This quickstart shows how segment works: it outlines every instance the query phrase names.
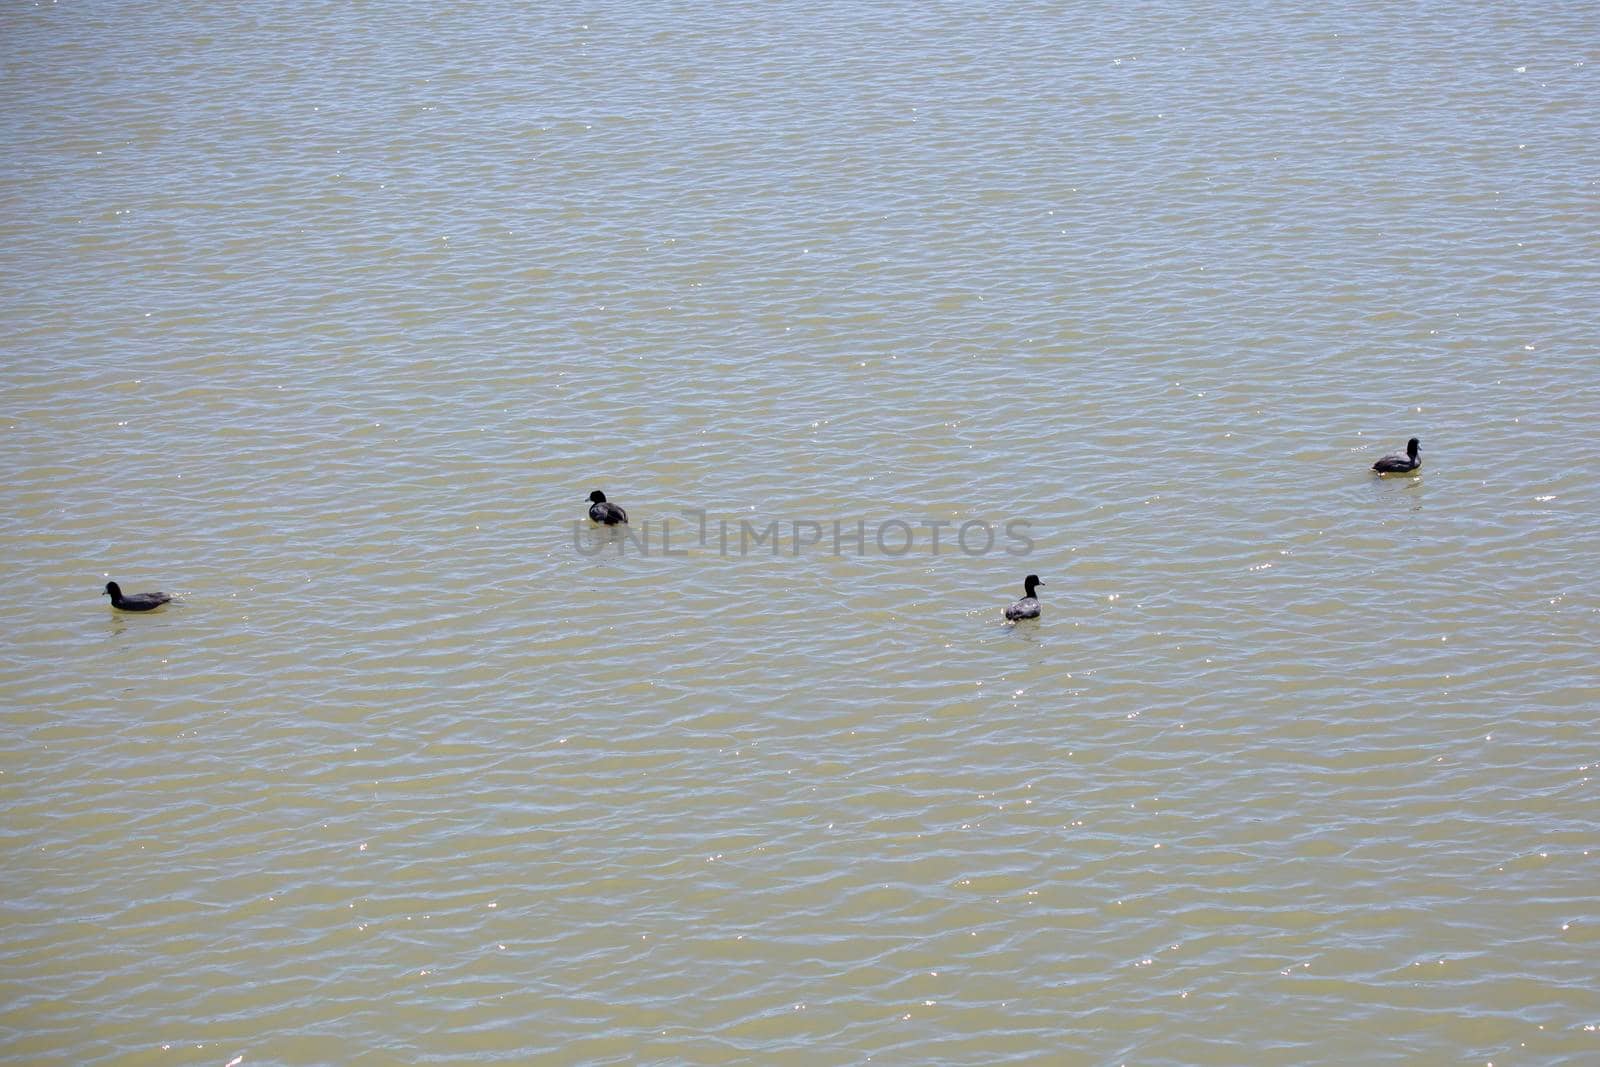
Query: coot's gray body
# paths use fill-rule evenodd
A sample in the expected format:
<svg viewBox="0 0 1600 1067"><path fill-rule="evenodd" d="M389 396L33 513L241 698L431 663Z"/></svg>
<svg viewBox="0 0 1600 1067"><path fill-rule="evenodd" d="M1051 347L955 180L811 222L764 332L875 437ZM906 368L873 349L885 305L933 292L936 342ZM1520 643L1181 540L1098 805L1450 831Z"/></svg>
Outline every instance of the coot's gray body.
<svg viewBox="0 0 1600 1067"><path fill-rule="evenodd" d="M625 510L616 504L607 502L605 495L602 491L595 490L590 495L591 506L588 513L591 520L599 524L608 525L625 524L629 521Z"/></svg>
<svg viewBox="0 0 1600 1067"><path fill-rule="evenodd" d="M1035 594L1036 587L1043 584L1036 575L1029 575L1025 580L1025 596L1007 607L1004 613L1007 620L1014 621L1037 618L1041 615L1041 605Z"/></svg>

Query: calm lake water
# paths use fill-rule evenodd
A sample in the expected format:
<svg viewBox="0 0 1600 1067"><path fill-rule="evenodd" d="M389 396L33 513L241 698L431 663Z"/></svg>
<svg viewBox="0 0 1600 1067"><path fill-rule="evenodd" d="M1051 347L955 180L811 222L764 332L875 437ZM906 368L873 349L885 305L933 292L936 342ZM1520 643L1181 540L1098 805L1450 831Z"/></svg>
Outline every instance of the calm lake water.
<svg viewBox="0 0 1600 1067"><path fill-rule="evenodd" d="M1596 1064L1600 1051L1600 19L1593 5L873 4L336 5L10 3L0 14L4 612L0 854L0 1057L26 1064ZM107 578L182 598L154 615L114 614L99 592ZM593 488L630 510L632 537L582 523ZM1028 572L1045 579L1038 623L1001 623ZM1422 473L1378 480L1369 465L1420 436Z"/></svg>

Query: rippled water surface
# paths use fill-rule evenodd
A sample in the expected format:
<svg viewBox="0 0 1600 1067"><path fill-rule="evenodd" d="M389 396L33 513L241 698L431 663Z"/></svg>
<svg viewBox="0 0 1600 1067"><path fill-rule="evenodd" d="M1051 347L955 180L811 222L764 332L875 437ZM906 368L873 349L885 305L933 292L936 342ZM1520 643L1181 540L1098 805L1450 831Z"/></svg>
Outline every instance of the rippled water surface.
<svg viewBox="0 0 1600 1067"><path fill-rule="evenodd" d="M587 1063L1202 1064L1600 1062L1600 534L1600 22L1593 5L873 4L331 5L9 3L0 11L3 589L0 1055L12 1063L225 1064ZM108 578L182 598L154 615L114 614L98 592ZM1030 571L1044 577L1042 620L1008 629L1000 617ZM630 510L632 537L579 523L595 487ZM1420 436L1422 473L1378 480L1369 465Z"/></svg>

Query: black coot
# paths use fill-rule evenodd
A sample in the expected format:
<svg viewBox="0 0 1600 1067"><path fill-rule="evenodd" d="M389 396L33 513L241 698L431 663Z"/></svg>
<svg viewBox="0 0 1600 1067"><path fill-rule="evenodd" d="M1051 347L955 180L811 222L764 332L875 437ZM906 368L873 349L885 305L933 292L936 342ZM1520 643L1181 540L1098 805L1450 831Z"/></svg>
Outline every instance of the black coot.
<svg viewBox="0 0 1600 1067"><path fill-rule="evenodd" d="M1373 464L1372 470L1381 474L1410 472L1420 468L1419 439L1414 437L1408 440L1406 455L1392 454L1383 456Z"/></svg>
<svg viewBox="0 0 1600 1067"><path fill-rule="evenodd" d="M115 609L132 612L140 612L151 611L171 601L170 595L164 592L144 592L124 595L117 581L108 581L102 594L110 596L112 605Z"/></svg>

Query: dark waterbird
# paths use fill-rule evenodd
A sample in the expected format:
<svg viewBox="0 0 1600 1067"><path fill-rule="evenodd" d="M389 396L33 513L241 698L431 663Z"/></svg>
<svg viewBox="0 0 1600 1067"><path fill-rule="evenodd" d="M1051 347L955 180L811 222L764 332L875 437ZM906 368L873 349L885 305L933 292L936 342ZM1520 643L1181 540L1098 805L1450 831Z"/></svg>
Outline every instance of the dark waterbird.
<svg viewBox="0 0 1600 1067"><path fill-rule="evenodd" d="M1030 574L1026 577L1024 585L1025 591L1024 597L1005 608L1004 615L1010 621L1038 618L1041 613L1041 605L1035 594L1036 587L1043 585L1037 575Z"/></svg>
<svg viewBox="0 0 1600 1067"><path fill-rule="evenodd" d="M167 603L172 599L166 592L146 592L130 594L124 594L116 581L107 581L102 595L108 595L114 608L122 611L137 612L151 611Z"/></svg>
<svg viewBox="0 0 1600 1067"><path fill-rule="evenodd" d="M1407 473L1418 469L1421 465L1419 450L1419 439L1414 437L1408 441L1405 455L1391 454L1383 456L1373 464L1372 470L1381 474L1398 473Z"/></svg>
<svg viewBox="0 0 1600 1067"><path fill-rule="evenodd" d="M601 490L595 490L590 495L591 506L588 513L591 520L599 524L608 525L624 524L628 522L627 514L623 508L615 504L607 502L605 495Z"/></svg>

